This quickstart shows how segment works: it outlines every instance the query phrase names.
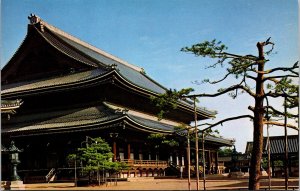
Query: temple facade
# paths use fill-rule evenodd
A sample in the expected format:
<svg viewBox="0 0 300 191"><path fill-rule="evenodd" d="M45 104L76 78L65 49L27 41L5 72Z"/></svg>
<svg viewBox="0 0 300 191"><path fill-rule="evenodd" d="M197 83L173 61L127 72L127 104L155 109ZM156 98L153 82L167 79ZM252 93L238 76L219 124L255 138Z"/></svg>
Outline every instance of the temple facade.
<svg viewBox="0 0 300 191"><path fill-rule="evenodd" d="M164 146L153 148L147 139L150 134L158 134L170 135L174 134L176 127L182 124L190 125L194 118L194 112L193 103L189 101L179 101L177 109L168 112L163 120L158 121L156 116L158 109L151 102L150 97L165 93L167 89L149 77L142 68L132 65L85 42L47 23L35 15L30 15L27 34L19 48L2 70L1 86L2 100L22 100L22 106L18 109L16 114L9 118L4 114L2 118L2 145L7 145L13 140L19 149L23 149L20 158L21 162L18 168L20 176L29 181L31 177L45 177L53 168L58 171L57 178L66 179L71 177L65 172L72 168L66 159L67 155L88 142L88 137L101 137L111 145L114 156L112 160L124 161L130 166L129 170L120 173L120 177L149 176L163 176L167 173L175 173L181 165L186 171L187 157L187 151L184 142L174 149L168 149ZM217 149L222 146L230 146L232 142L226 139L207 136L205 142L207 167L210 173L217 172L218 164ZM217 113L201 108L197 108L197 118L202 120L214 117ZM4 155L1 166L8 166L10 160ZM2 178L8 178L9 171L2 167ZM192 147L191 161L193 162L194 152Z"/></svg>

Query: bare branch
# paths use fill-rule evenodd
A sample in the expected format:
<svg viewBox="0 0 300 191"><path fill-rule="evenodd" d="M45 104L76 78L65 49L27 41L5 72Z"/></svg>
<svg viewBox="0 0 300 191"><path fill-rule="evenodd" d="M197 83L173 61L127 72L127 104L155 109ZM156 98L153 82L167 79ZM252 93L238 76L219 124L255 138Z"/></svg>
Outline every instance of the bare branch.
<svg viewBox="0 0 300 191"><path fill-rule="evenodd" d="M283 123L278 122L274 121L264 121L264 124L274 125L279 126L285 126L285 124ZM296 126L289 124L287 124L287 128L288 127L295 130L299 131L299 128Z"/></svg>
<svg viewBox="0 0 300 191"><path fill-rule="evenodd" d="M210 84L216 84L225 80L228 76L232 74L233 73L227 73L222 79L210 82L209 80L205 82L208 82Z"/></svg>
<svg viewBox="0 0 300 191"><path fill-rule="evenodd" d="M210 126L206 128L202 130L199 131L205 131L213 127L221 124L222 126L224 122L230 121L243 118L249 118L253 120L254 118L253 116L249 115L240 115L242 116L238 116L224 119L216 123L212 124L208 123L205 123L197 126L201 126L208 125Z"/></svg>
<svg viewBox="0 0 300 191"><path fill-rule="evenodd" d="M246 77L256 81L256 78L252 76L248 75L244 76Z"/></svg>
<svg viewBox="0 0 300 191"><path fill-rule="evenodd" d="M187 95L183 95L182 98L186 98L201 97L216 97L222 95L226 93L237 89L241 89L245 91L250 95L253 97L254 97L257 95L251 91L251 90L246 87L242 85L238 84L239 85L234 85L215 94L203 94Z"/></svg>

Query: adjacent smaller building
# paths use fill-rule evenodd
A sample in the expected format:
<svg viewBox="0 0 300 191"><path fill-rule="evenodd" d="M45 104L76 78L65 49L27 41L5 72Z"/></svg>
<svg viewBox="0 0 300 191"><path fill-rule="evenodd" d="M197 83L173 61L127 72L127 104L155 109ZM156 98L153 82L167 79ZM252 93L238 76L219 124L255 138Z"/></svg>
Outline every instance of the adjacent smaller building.
<svg viewBox="0 0 300 191"><path fill-rule="evenodd" d="M284 171L285 149L285 136L272 136L274 137L269 137L270 141L270 156L271 167L272 177L280 177L284 176ZM297 135L289 135L288 138L288 162L289 176L299 177L299 136ZM268 154L268 152L267 137L264 137L263 144L264 148L263 157L267 158ZM250 156L252 149L252 142L247 142L247 143L245 154L249 155Z"/></svg>

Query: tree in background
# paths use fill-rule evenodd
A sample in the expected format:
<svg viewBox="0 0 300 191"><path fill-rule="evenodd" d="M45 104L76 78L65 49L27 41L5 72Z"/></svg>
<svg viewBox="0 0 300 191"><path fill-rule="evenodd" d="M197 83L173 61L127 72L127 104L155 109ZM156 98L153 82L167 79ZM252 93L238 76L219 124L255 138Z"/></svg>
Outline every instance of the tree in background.
<svg viewBox="0 0 300 191"><path fill-rule="evenodd" d="M92 138L92 142L85 147L77 148L77 149L76 153L69 154L67 158L70 160L77 160L78 162L82 162L83 166L83 170L89 174L89 180L90 178L90 174L93 172L97 172L98 175L100 173L99 172L104 170L104 171L112 173L118 172L123 169L124 169L128 168L126 164L121 162L112 162L113 154L111 151L111 148L107 142L100 137L96 137L98 138Z"/></svg>
<svg viewBox="0 0 300 191"><path fill-rule="evenodd" d="M250 55L241 55L225 52L228 48L220 41L214 40L196 44L189 47L185 47L181 49L184 52L190 52L197 56L208 57L218 60L207 68L215 68L219 66L226 67L226 73L221 79L212 81L208 79L203 80L203 83L218 84L224 81L230 76L232 76L239 80L238 83L231 86L219 89L215 94L206 94L206 93L190 95L193 89L189 88L178 91L176 90L170 90L158 97L152 100L161 111L160 117L171 109L176 109L176 104L179 99L183 99L201 97L215 97L227 94L234 99L242 93L246 93L254 99L255 105L247 108L252 111L254 115L243 115L227 118L213 124L206 123L207 127L212 127L223 124L224 122L243 118L249 118L253 123L253 148L251 156L251 163L249 181L249 190L259 190L260 170L263 147L263 128L264 124L278 125L283 126L284 124L277 121L273 121L265 120L264 116L267 109L278 115L286 115L272 105L264 106L265 98L280 98L287 97L287 104L291 108L298 107L299 88L295 81L299 76L298 70L299 66L298 61L293 65L289 67L277 67L270 69L265 69L265 65L269 60L264 57L269 55L273 50L274 44L269 38L265 42L257 42L258 56ZM298 127L292 124L288 124L288 126L298 130ZM263 50L267 45L272 47L267 51ZM297 119L298 115L289 114L288 115Z"/></svg>
<svg viewBox="0 0 300 191"><path fill-rule="evenodd" d="M225 148L220 148L218 151L218 156L224 157L227 156L232 156L233 149L229 147L223 147Z"/></svg>

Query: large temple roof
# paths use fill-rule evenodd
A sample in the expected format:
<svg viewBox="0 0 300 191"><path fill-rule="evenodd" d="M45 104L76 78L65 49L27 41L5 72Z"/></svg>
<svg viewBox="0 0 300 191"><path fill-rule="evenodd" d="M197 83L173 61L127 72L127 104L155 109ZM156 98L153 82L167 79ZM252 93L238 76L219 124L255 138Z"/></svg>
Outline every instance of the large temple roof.
<svg viewBox="0 0 300 191"><path fill-rule="evenodd" d="M14 120L3 120L2 122L3 126L2 131L3 134L9 133L10 134L15 134L15 136L22 136L55 133L63 133L70 132L87 131L99 129L103 129L115 127L116 128L122 128L124 127L140 131L152 133L157 133L172 134L180 124L176 122L164 119L158 122L156 116L153 116L124 108L119 107L114 104L105 102L99 106L89 106L58 111L53 111L16 116L15 115ZM205 140L221 146L229 146L232 144L231 140L209 136Z"/></svg>
<svg viewBox="0 0 300 191"><path fill-rule="evenodd" d="M48 44L59 52L68 57L75 60L80 63L91 68L89 71L76 71L75 73L65 74L62 76L54 76L25 81L14 83L2 84L2 96L12 95L18 93L42 90L49 88L61 86L99 78L112 70L116 72L120 79L129 84L131 88L135 88L139 91L141 91L149 95L157 95L165 92L167 89L147 76L142 68L130 64L83 41L45 22L38 17L34 15L30 18L31 22L28 26L29 29L26 38L14 56L16 58L18 51L22 51L22 47L24 43L30 43L30 40L25 40L30 38L31 33L32 33L42 39ZM205 118L215 117L216 113L215 111L210 111L204 108L198 108L198 112ZM180 101L181 106L192 111L192 105L186 101ZM10 61L3 69L4 73L9 70L13 62Z"/></svg>

